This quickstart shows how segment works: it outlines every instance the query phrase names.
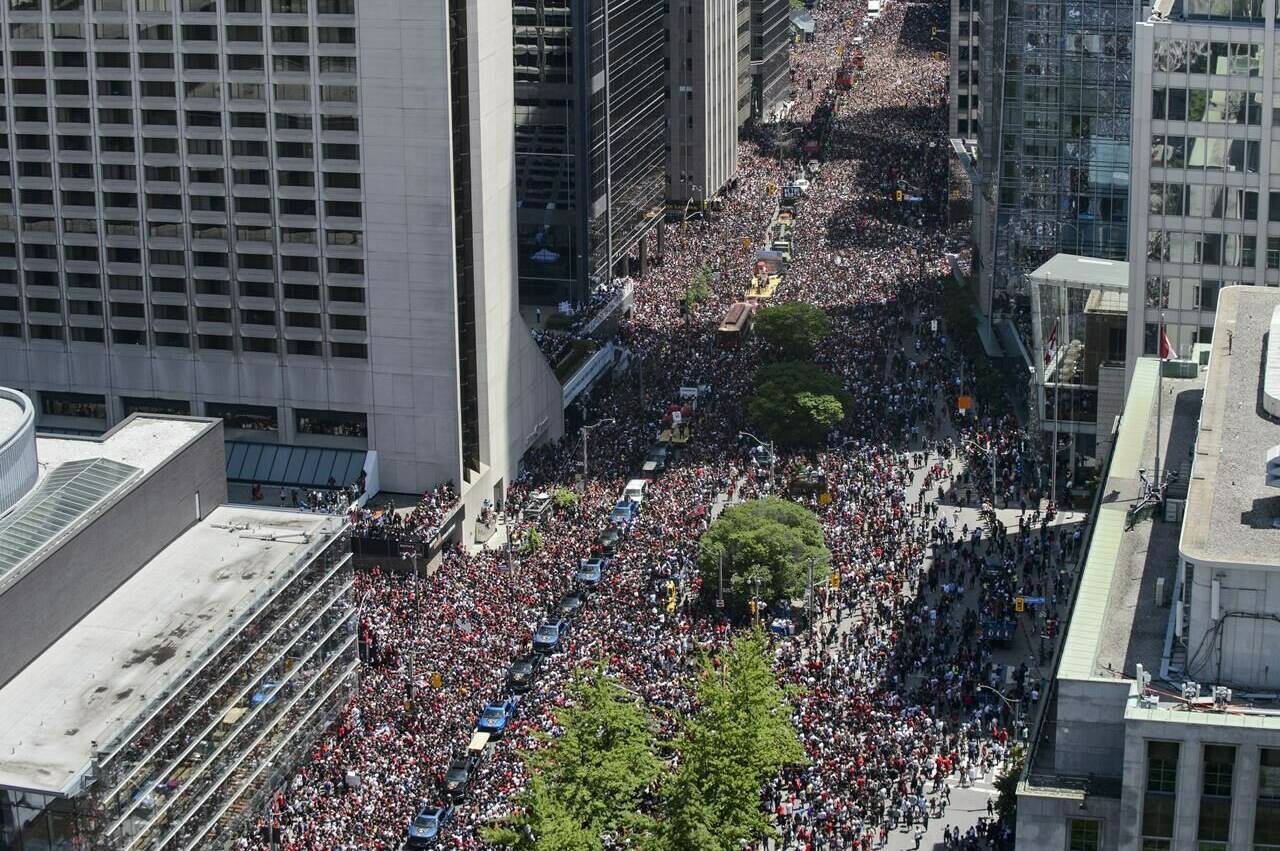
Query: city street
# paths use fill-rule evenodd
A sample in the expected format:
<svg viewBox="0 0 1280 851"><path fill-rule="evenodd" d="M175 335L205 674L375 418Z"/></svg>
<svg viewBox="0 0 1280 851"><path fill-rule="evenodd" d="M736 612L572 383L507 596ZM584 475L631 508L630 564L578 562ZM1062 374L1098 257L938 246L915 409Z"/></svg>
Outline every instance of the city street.
<svg viewBox="0 0 1280 851"><path fill-rule="evenodd" d="M433 575L421 579L377 571L358 577L366 658L359 694L242 847L304 851L397 848L415 809L437 798L445 770L469 740L480 708L503 695L507 665L571 587L578 560L601 553L612 505L652 451L672 409L686 411L688 442L669 450L650 478L640 512L624 527L598 586L520 703L501 740L490 744L439 846L457 851L482 847L479 829L510 813L528 778L522 754L545 745L572 671L597 662L663 719L658 738L675 738L679 719L695 712L696 659L722 651L744 621L726 625L694 588L673 615L659 601L666 580L694 572L702 533L728 502L782 493L815 512L840 580L840 618L828 607L820 653L805 634L773 637L774 672L791 691L792 719L809 761L768 782L760 795L789 850L875 849L881 825L889 825L887 848L914 848L911 828L950 786L947 814L930 818L921 848L941 847L946 825L965 835L954 849L1007 848L1006 828L981 826L994 777L1017 733L1003 700L1029 707L1044 675L1036 612L1014 613L1016 597L1065 601L1074 574L1061 530L1076 518L1059 512L1051 525L1032 522L1031 511L1045 506L1032 475L1037 463L1018 422L985 398L962 419L953 410L972 369L942 317L957 289L946 256L964 237L947 229L946 65L932 47L932 34L948 20L945 4L890 2L874 24L863 24L864 1L818 0L814 39L793 47L790 128L762 127L740 145L737 182L710 217L666 226L663 249L650 245L656 266L635 283L635 313L611 342L628 350L633 368L575 401L575 419L591 428L587 447L580 431L526 456L523 477L507 486L504 525L483 545L447 551ZM779 446L769 471L752 464L744 438L755 369L777 357L753 337L737 349L717 348L714 329L749 285L756 253L779 209L780 189L803 173L809 189L795 204L790 262L771 299L816 305L828 316L832 331L812 359L837 379L854 403L824 446ZM985 448L992 447L1000 500L1030 501L1021 535L1017 507L995 512L1007 530L994 545L965 535L985 526L978 506L993 498ZM382 534L412 537L435 528L452 503L440 490ZM532 520L519 511L557 488L579 492L576 502ZM684 297L695 274L710 282L704 300ZM823 477L819 490L793 488L806 468ZM804 145L779 154L775 140L789 131ZM844 66L856 48L866 59L855 80ZM518 548L507 568L506 535L538 545ZM377 529L378 517L357 514L357 532ZM770 618L784 614L790 600L768 599ZM694 410L681 388L701 388Z"/></svg>

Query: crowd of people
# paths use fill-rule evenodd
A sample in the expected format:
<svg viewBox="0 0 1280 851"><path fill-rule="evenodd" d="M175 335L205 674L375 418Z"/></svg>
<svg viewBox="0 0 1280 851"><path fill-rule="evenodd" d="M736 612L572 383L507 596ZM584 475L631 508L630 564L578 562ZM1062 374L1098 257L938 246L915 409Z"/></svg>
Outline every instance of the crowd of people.
<svg viewBox="0 0 1280 851"><path fill-rule="evenodd" d="M777 470L820 470L826 489L795 496L819 515L840 583L821 592L822 617L772 641L777 673L792 689L793 719L811 763L785 772L761 790L787 850L872 849L895 831L922 836L932 820L945 824L948 849L1008 849L1010 827L993 820L951 828L947 810L953 789L989 779L1023 732L1038 677L1025 663L1008 669L996 662L983 623L1005 610L1011 592L1063 599L1079 541L1048 526L1034 492L1034 463L1019 440L1016 423L981 409L958 420L953 405L970 373L938 318L948 278L944 255L961 244L946 228L945 63L931 57L931 28L946 26L946 4L892 1L874 26L863 23L860 0L817 0L815 38L793 49L794 102L787 118L814 137L813 119L822 118L820 165L798 210L792 259L775 298L817 303L832 317L833 335L816 356L856 400L847 421L822 452L779 460ZM757 339L732 352L714 348L714 325L750 279L752 250L777 208L777 190L804 162L768 148L775 129L741 145L738 177L717 211L698 222L669 226L660 263L635 285L635 310L617 337L638 368L582 401L581 420L592 423L590 475L581 498L541 521L541 546L512 560L496 550L448 549L430 577L376 570L357 577L362 668L357 695L239 845L248 850L337 851L399 848L416 808L437 800L447 763L467 742L481 707L502 694L507 663L528 648L533 630L572 585L573 567L596 550L608 511L651 447L659 420L682 385L710 386L692 419L689 443L655 475L598 591L576 617L564 646L541 671L447 827L441 847L461 851L483 847L478 828L509 813L527 774L521 755L556 730L554 715L573 669L596 659L655 710L665 738L695 709L696 660L719 649L741 626L700 602L695 581L683 606L671 613L663 603L666 582L688 578L716 504L788 489L770 468L753 465L739 440L752 371L764 354ZM537 492L570 482L583 448L574 435L533 452L505 497L509 516ZM429 495L408 515L372 508L353 513L358 532L428 536L458 497L451 489ZM1013 537L992 517L988 532L961 521L959 511L996 499L1027 503ZM856 37L867 68L848 92L833 84ZM686 284L705 264L713 270L709 298L682 306ZM982 454L967 448L993 438L998 445L996 493ZM786 614L784 601L771 601L769 616ZM528 524L515 520L507 534L523 536ZM896 200L902 187L919 202Z"/></svg>
<svg viewBox="0 0 1280 851"><path fill-rule="evenodd" d="M438 538L444 524L460 500L457 490L453 482L447 482L422 494L417 504L407 511L398 510L392 502L382 505L367 504L362 508L352 506L349 513L353 535L412 544L430 544Z"/></svg>
<svg viewBox="0 0 1280 851"><path fill-rule="evenodd" d="M533 312L532 337L550 364L555 368L568 356L576 342L608 338L610 329L598 327L609 323L597 322L604 310L616 310L627 288L634 286L634 281L628 276L600 284L593 289L586 304L572 305L566 302L552 307L535 306Z"/></svg>

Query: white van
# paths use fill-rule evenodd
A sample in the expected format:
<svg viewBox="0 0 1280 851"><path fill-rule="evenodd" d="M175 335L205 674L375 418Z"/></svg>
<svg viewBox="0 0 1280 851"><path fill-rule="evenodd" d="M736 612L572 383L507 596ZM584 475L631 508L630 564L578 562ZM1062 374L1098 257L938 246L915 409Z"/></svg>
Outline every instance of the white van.
<svg viewBox="0 0 1280 851"><path fill-rule="evenodd" d="M647 481L643 479L633 479L628 482L623 493L623 499L629 500L638 506L642 504Z"/></svg>
<svg viewBox="0 0 1280 851"><path fill-rule="evenodd" d="M869 20L874 21L879 18L882 6L882 0L868 0L867 7L867 14L866 16Z"/></svg>

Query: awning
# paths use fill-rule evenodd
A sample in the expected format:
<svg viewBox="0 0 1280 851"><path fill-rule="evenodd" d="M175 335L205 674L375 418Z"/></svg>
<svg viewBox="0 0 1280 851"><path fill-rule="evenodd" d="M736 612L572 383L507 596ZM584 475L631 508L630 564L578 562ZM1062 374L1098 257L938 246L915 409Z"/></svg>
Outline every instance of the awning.
<svg viewBox="0 0 1280 851"><path fill-rule="evenodd" d="M236 441L227 441L226 446L226 473L228 481L297 487L325 487L331 479L338 486L345 486L357 480L365 468L367 451L313 447L303 447Z"/></svg>

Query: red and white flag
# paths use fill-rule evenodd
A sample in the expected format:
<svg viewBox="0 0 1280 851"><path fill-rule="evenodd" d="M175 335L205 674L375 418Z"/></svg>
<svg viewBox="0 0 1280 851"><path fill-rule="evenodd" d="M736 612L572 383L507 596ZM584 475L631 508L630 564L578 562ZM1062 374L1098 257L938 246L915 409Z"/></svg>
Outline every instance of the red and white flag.
<svg viewBox="0 0 1280 851"><path fill-rule="evenodd" d="M1167 328L1162 324L1160 328L1159 355L1161 360L1177 359L1178 355L1167 333Z"/></svg>
<svg viewBox="0 0 1280 851"><path fill-rule="evenodd" d="M1057 346L1058 328L1058 322L1056 321L1050 334L1045 342L1044 364L1048 366L1051 362Z"/></svg>

